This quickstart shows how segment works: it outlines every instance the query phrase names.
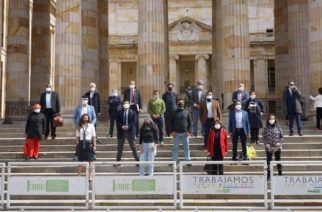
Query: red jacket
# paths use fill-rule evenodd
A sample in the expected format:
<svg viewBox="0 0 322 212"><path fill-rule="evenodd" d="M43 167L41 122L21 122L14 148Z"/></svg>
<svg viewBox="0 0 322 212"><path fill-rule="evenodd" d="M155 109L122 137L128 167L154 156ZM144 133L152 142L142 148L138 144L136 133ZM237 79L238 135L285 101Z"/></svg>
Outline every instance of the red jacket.
<svg viewBox="0 0 322 212"><path fill-rule="evenodd" d="M222 156L224 157L228 152L228 140L226 131L222 128L221 127L220 134L220 140ZM213 129L211 129L209 133L208 140L208 152L210 153L211 157L214 157L214 146L215 130Z"/></svg>

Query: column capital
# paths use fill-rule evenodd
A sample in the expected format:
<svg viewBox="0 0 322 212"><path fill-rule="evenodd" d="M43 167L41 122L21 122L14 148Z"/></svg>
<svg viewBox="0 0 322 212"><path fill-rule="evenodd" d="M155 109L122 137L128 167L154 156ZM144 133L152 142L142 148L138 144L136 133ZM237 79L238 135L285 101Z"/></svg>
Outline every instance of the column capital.
<svg viewBox="0 0 322 212"><path fill-rule="evenodd" d="M171 59L178 60L179 58L180 57L176 54L173 54L168 57Z"/></svg>
<svg viewBox="0 0 322 212"><path fill-rule="evenodd" d="M197 60L202 59L202 58L206 60L209 59L209 55L205 54L199 54L195 56L196 61Z"/></svg>

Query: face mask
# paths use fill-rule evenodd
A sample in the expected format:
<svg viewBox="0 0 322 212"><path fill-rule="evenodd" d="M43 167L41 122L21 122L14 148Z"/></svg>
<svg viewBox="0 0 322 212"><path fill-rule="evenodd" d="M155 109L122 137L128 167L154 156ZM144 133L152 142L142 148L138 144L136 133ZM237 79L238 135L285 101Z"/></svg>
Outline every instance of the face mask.
<svg viewBox="0 0 322 212"><path fill-rule="evenodd" d="M95 92L96 88L95 90L95 87L91 87L90 90L91 92Z"/></svg>
<svg viewBox="0 0 322 212"><path fill-rule="evenodd" d="M254 95L250 95L251 100L252 99L255 99L256 96Z"/></svg>
<svg viewBox="0 0 322 212"><path fill-rule="evenodd" d="M275 124L275 120L273 119L271 120L269 120L269 122L271 125Z"/></svg>
<svg viewBox="0 0 322 212"><path fill-rule="evenodd" d="M129 85L129 88L132 89L136 86L134 85Z"/></svg>
<svg viewBox="0 0 322 212"><path fill-rule="evenodd" d="M221 125L219 124L215 124L214 127L216 129L220 129L221 127Z"/></svg>
<svg viewBox="0 0 322 212"><path fill-rule="evenodd" d="M238 90L242 92L244 89L244 87L239 87Z"/></svg>
<svg viewBox="0 0 322 212"><path fill-rule="evenodd" d="M181 103L179 103L178 106L179 108L183 108L184 105Z"/></svg>
<svg viewBox="0 0 322 212"><path fill-rule="evenodd" d="M238 110L241 110L241 105L237 105L234 107Z"/></svg>
<svg viewBox="0 0 322 212"><path fill-rule="evenodd" d="M113 92L112 95L113 96L118 96L118 93L117 92Z"/></svg>
<svg viewBox="0 0 322 212"><path fill-rule="evenodd" d="M46 92L51 92L53 90L49 87L47 87L46 90Z"/></svg>
<svg viewBox="0 0 322 212"><path fill-rule="evenodd" d="M40 113L40 110L42 109L34 109L35 114L36 113Z"/></svg>
<svg viewBox="0 0 322 212"><path fill-rule="evenodd" d="M125 109L128 109L129 107L129 103L128 105L127 103L123 105L124 110Z"/></svg>
<svg viewBox="0 0 322 212"><path fill-rule="evenodd" d="M212 96L211 95L206 97L208 100L212 100Z"/></svg>
<svg viewBox="0 0 322 212"><path fill-rule="evenodd" d="M153 99L155 99L155 100L159 98L159 95L155 95L154 94Z"/></svg>
<svg viewBox="0 0 322 212"><path fill-rule="evenodd" d="M203 86L202 85L198 85L197 88L199 89L203 89Z"/></svg>
<svg viewBox="0 0 322 212"><path fill-rule="evenodd" d="M172 91L174 89L172 87L168 87L168 91Z"/></svg>
<svg viewBox="0 0 322 212"><path fill-rule="evenodd" d="M82 105L84 105L84 106L88 104L88 100L82 100Z"/></svg>

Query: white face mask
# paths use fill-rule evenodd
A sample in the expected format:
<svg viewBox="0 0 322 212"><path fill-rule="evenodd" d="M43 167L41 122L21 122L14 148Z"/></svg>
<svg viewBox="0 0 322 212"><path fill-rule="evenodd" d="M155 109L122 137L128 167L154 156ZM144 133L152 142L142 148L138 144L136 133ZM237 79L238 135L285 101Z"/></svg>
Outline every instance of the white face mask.
<svg viewBox="0 0 322 212"><path fill-rule="evenodd" d="M46 92L51 92L53 90L49 87L47 87L46 90Z"/></svg>
<svg viewBox="0 0 322 212"><path fill-rule="evenodd" d="M252 99L255 99L256 95L250 95L251 100Z"/></svg>
<svg viewBox="0 0 322 212"><path fill-rule="evenodd" d="M199 89L203 89L203 86L202 85L198 85L197 88Z"/></svg>
<svg viewBox="0 0 322 212"><path fill-rule="evenodd" d="M216 129L220 129L221 127L221 125L219 124L215 124L214 127Z"/></svg>
<svg viewBox="0 0 322 212"><path fill-rule="evenodd" d="M239 87L238 90L242 92L244 89L244 87Z"/></svg>
<svg viewBox="0 0 322 212"><path fill-rule="evenodd" d="M84 105L84 106L88 104L88 100L82 100L82 105Z"/></svg>
<svg viewBox="0 0 322 212"><path fill-rule="evenodd" d="M241 105L237 105L234 107L238 110L241 110Z"/></svg>
<svg viewBox="0 0 322 212"><path fill-rule="evenodd" d="M34 109L35 114L36 113L40 113L41 109Z"/></svg>
<svg viewBox="0 0 322 212"><path fill-rule="evenodd" d="M155 99L155 100L159 98L159 95L155 95L154 94L153 99Z"/></svg>
<svg viewBox="0 0 322 212"><path fill-rule="evenodd" d="M112 96L118 96L118 93L116 92L112 92Z"/></svg>
<svg viewBox="0 0 322 212"><path fill-rule="evenodd" d="M275 120L269 120L269 122L271 125L275 124Z"/></svg>
<svg viewBox="0 0 322 212"><path fill-rule="evenodd" d="M132 89L136 86L134 85L129 85L129 88Z"/></svg>
<svg viewBox="0 0 322 212"><path fill-rule="evenodd" d="M129 107L129 103L128 105L127 103L123 105L124 109L128 109Z"/></svg>
<svg viewBox="0 0 322 212"><path fill-rule="evenodd" d="M90 90L91 92L95 92L96 88L95 87L91 87Z"/></svg>
<svg viewBox="0 0 322 212"><path fill-rule="evenodd" d="M210 95L206 97L207 99L211 100L212 99L212 95Z"/></svg>

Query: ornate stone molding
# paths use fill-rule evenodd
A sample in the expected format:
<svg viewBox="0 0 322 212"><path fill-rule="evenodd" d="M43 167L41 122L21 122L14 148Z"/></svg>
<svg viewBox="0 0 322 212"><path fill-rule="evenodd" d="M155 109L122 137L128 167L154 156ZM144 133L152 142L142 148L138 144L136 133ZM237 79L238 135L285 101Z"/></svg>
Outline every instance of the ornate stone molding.
<svg viewBox="0 0 322 212"><path fill-rule="evenodd" d="M209 59L209 55L205 54L203 55L196 55L195 58L196 60L203 59L208 60Z"/></svg>

